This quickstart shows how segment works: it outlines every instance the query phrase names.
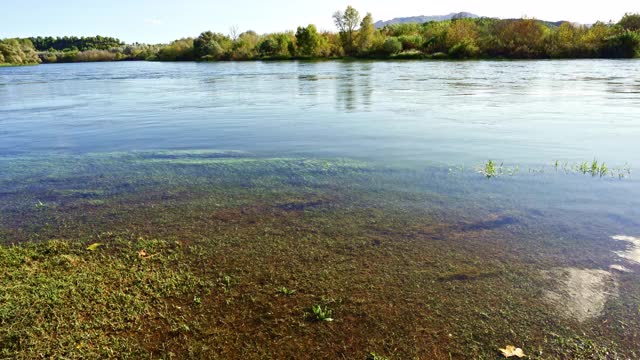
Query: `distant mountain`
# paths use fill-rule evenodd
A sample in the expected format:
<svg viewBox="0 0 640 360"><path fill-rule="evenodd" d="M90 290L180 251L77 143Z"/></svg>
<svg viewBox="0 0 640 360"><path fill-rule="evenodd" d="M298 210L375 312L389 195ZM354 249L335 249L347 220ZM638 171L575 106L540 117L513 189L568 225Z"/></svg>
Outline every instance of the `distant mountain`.
<svg viewBox="0 0 640 360"><path fill-rule="evenodd" d="M457 13L451 13L447 15L425 16L403 17L399 18L395 18L391 20L385 21L379 21L374 24L376 28L381 28L387 25L407 23L423 23L431 21L441 21L450 20L456 18L479 18L479 16L471 13L465 12L461 12Z"/></svg>
<svg viewBox="0 0 640 360"><path fill-rule="evenodd" d="M401 17L386 21L378 21L374 24L376 28L381 28L387 25L399 24L408 23L423 23L431 21L444 21L453 19L468 18L479 18L481 17L473 13L463 12L457 13L452 13L445 15L427 16ZM538 20L543 24L551 28L556 28L568 21L550 21ZM517 20L515 19L505 19L508 20ZM576 25L580 25L581 24L573 23Z"/></svg>

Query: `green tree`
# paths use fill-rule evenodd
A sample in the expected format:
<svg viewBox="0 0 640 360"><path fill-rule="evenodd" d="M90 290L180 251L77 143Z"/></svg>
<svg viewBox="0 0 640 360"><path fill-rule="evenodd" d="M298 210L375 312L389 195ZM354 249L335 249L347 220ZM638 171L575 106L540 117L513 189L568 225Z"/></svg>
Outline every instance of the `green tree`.
<svg viewBox="0 0 640 360"><path fill-rule="evenodd" d="M353 54L357 48L355 43L358 26L361 21L359 13L356 9L349 5L344 12L340 11L335 12L333 16L334 22L339 31L343 49L348 54Z"/></svg>
<svg viewBox="0 0 640 360"><path fill-rule="evenodd" d="M447 39L448 31L451 25L451 21L447 21L437 22L434 21L423 24L422 29L422 36L425 41L423 45L425 52L429 53L448 52Z"/></svg>
<svg viewBox="0 0 640 360"><path fill-rule="evenodd" d="M222 34L207 31L202 33L193 43L194 49L194 54L197 58L201 59L205 58L209 60L217 60L225 56L227 50L231 48L232 42L228 37Z"/></svg>
<svg viewBox="0 0 640 360"><path fill-rule="evenodd" d="M233 60L245 60L253 58L257 55L257 46L259 42L260 37L256 32L252 31L247 31L240 34L234 42L232 49L230 58Z"/></svg>
<svg viewBox="0 0 640 360"><path fill-rule="evenodd" d="M622 27L623 29L631 31L640 31L640 14L636 14L628 13L623 16L623 17L618 23L618 25Z"/></svg>
<svg viewBox="0 0 640 360"><path fill-rule="evenodd" d="M575 26L571 23L565 22L545 39L545 51L548 56L554 58L572 58L589 56L589 51L582 40L587 32L584 28Z"/></svg>
<svg viewBox="0 0 640 360"><path fill-rule="evenodd" d="M612 36L607 39L603 48L603 56L611 58L631 58L639 55L640 49L640 33L627 30L619 34Z"/></svg>
<svg viewBox="0 0 640 360"><path fill-rule="evenodd" d="M97 50L107 50L124 45L124 43L118 39L110 37L97 36L93 37L82 37L70 36L52 38L54 37L40 37L42 36L28 38L30 39L37 51L47 51L51 49L62 51L66 49L71 49L75 47L78 51Z"/></svg>
<svg viewBox="0 0 640 360"><path fill-rule="evenodd" d="M316 27L311 24L306 27L298 27L295 36L299 51L301 55L306 56L316 56L318 48L321 42L321 38L317 31Z"/></svg>
<svg viewBox="0 0 640 360"><path fill-rule="evenodd" d="M383 47L384 52L389 55L393 55L401 52L403 49L401 41L396 37L390 37L385 40Z"/></svg>
<svg viewBox="0 0 640 360"><path fill-rule="evenodd" d="M195 59L194 54L194 40L190 38L183 39L177 40L168 45L161 48L156 56L157 60L166 61L190 61Z"/></svg>
<svg viewBox="0 0 640 360"><path fill-rule="evenodd" d="M276 33L267 35L258 46L258 50L261 56L272 57L289 57L294 55L295 47L295 34L288 32L284 33Z"/></svg>
<svg viewBox="0 0 640 360"><path fill-rule="evenodd" d="M582 45L587 56L592 57L596 57L603 56L603 48L607 38L611 35L611 26L601 22L597 22L590 27L589 27L585 34L581 38Z"/></svg>
<svg viewBox="0 0 640 360"><path fill-rule="evenodd" d="M360 24L360 28L358 34L358 39L357 52L360 54L365 54L369 53L371 47L374 39L375 30L373 18L371 13L367 13Z"/></svg>

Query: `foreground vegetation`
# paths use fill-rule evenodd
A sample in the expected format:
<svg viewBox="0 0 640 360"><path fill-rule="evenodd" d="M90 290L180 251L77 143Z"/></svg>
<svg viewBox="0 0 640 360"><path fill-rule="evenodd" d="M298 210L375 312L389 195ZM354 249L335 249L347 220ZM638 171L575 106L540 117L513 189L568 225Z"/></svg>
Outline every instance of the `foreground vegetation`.
<svg viewBox="0 0 640 360"><path fill-rule="evenodd" d="M318 359L427 359L498 358L500 349L512 345L523 349L529 359L581 358L600 359L635 358L640 354L640 291L637 273L625 273L620 280L621 296L610 301L603 315L583 323L558 315L550 305L541 300L550 284L539 271L562 266L591 267L610 264L619 245L597 240L609 234L604 219L567 219L565 212L533 216L492 194L490 203L478 200L497 184L476 174L451 178L444 168L421 173L390 171L356 161L283 158L253 158L241 153L196 151L97 155L51 158L0 158L0 333L0 358L86 358L109 357L258 359L308 357ZM428 185L427 192L414 186L417 181ZM556 233L569 222L572 231Z"/></svg>
<svg viewBox="0 0 640 360"><path fill-rule="evenodd" d="M182 61L256 60L269 59L319 59L348 57L363 58L463 59L477 58L532 59L563 58L630 58L640 55L640 14L627 14L617 23L598 23L588 26L566 22L558 25L533 19L458 18L448 21L389 25L376 30L371 13L362 17L356 9L349 7L343 12L336 12L334 19L338 32L319 32L314 25L302 26L293 31L260 35L253 31L238 32L235 28L227 35L208 31L195 38L180 39L165 45L134 44L126 45L118 39L98 36L85 38L69 37L60 38L44 37L4 40L0 42L0 63L20 64L127 60Z"/></svg>

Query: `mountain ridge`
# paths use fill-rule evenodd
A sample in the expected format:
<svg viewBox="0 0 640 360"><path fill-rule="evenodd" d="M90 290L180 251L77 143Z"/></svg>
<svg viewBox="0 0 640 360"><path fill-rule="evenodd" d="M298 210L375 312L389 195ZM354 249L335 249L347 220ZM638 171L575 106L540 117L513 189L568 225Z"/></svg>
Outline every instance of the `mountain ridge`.
<svg viewBox="0 0 640 360"><path fill-rule="evenodd" d="M406 17L400 17L394 18L390 20L384 21L378 21L373 24L377 28L381 28L387 25L399 24L406 23L423 23L431 21L443 21L450 20L456 18L477 18L481 17L473 13L465 12L454 12L449 14L443 15L426 15Z"/></svg>
<svg viewBox="0 0 640 360"><path fill-rule="evenodd" d="M468 12L454 12L444 15L427 15L404 17L397 17L390 20L383 21L381 20L374 23L375 28L379 29L389 25L411 23L419 23L419 24L431 21L445 21L453 19L470 18L475 19L484 17ZM541 22L550 27L557 27L568 21L547 21L537 19ZM505 20L516 20L514 19L502 19Z"/></svg>

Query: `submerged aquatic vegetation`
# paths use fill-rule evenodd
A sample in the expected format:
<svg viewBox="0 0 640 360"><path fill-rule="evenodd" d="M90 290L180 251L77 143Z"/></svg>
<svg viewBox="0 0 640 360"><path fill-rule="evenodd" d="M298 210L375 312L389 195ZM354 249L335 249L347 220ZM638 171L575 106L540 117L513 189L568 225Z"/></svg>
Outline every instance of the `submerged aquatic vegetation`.
<svg viewBox="0 0 640 360"><path fill-rule="evenodd" d="M93 243L87 247L87 250L94 251L95 251L103 245L102 243Z"/></svg>
<svg viewBox="0 0 640 360"><path fill-rule="evenodd" d="M312 305L311 311L312 309L312 314L313 318L312 319L316 321L326 321L330 322L334 320L332 316L333 311L327 307L323 307L322 305L318 304L313 306Z"/></svg>
<svg viewBox="0 0 640 360"><path fill-rule="evenodd" d="M304 354L311 358L365 358L371 349L390 358L496 358L496 349L507 341L522 345L530 358L576 358L577 351L551 339L551 332L567 340L579 335L589 347L632 359L639 321L628 316L631 308L637 318L637 290L603 313L603 328L559 318L539 299L541 290L550 286L539 275L540 268L564 266L560 251L572 254L571 263L609 263L600 241L584 235L582 223L574 224L570 233L556 232L566 214L549 210L542 217L511 206L511 189L484 202L486 182L475 175L447 177L447 168L430 168L420 173L380 170L357 161L284 158L256 159L238 155L176 153L157 155L145 153L93 157L90 162L76 157L59 166L33 158L8 172L1 172L0 239L21 245L0 248L0 358L51 358L150 357L207 358L292 358ZM42 209L33 209L38 198L48 205ZM505 167L494 162L497 174L506 174ZM86 251L90 243L104 244L95 251ZM629 273L629 286L634 286L636 273ZM101 206L92 206L86 199L103 201ZM625 329L619 329L617 320L625 320ZM461 187L451 194L450 183ZM539 190L546 190L547 182L541 182Z"/></svg>
<svg viewBox="0 0 640 360"><path fill-rule="evenodd" d="M596 159L594 159L589 166L587 162L583 162L575 166L576 171L583 174L589 174L594 177L598 176L601 177L617 177L621 180L630 174L631 170L627 165L620 167L609 168L605 162L600 162Z"/></svg>
<svg viewBox="0 0 640 360"><path fill-rule="evenodd" d="M141 356L147 352L134 337L143 326L153 329L170 319L153 317L155 309L172 308L171 298L190 294L210 286L210 282L195 276L191 271L177 266L176 261L187 261L187 253L175 252L172 257L157 258L155 263L141 263L134 255L138 241L117 237L99 253L85 251L84 243L65 240L54 240L42 243L0 247L0 270L4 276L0 279L0 358L75 357L109 357L115 353Z"/></svg>
<svg viewBox="0 0 640 360"><path fill-rule="evenodd" d="M490 178L496 176L498 173L498 171L495 164L492 160L489 160L484 166L483 174L488 178Z"/></svg>
<svg viewBox="0 0 640 360"><path fill-rule="evenodd" d="M582 162L579 166L579 171L583 173L583 174L587 174L589 171L588 163L585 161L586 162Z"/></svg>
<svg viewBox="0 0 640 360"><path fill-rule="evenodd" d="M599 168L600 168L597 160L595 159L594 159L591 166L591 170L590 170L593 176L597 175L599 172Z"/></svg>
<svg viewBox="0 0 640 360"><path fill-rule="evenodd" d="M366 360L389 360L389 358L377 354L374 352L372 352L367 355Z"/></svg>
<svg viewBox="0 0 640 360"><path fill-rule="evenodd" d="M520 171L518 166L513 167L505 166L503 162L499 165L495 162L493 160L489 160L479 169L479 173L483 174L487 178L491 178L503 175L514 176Z"/></svg>
<svg viewBox="0 0 640 360"><path fill-rule="evenodd" d="M290 296L295 294L296 292L296 290L289 289L283 286L281 288L280 286L277 290L278 293L286 296Z"/></svg>
<svg viewBox="0 0 640 360"><path fill-rule="evenodd" d="M600 166L598 171L600 176L603 177L607 175L608 173L608 169L605 163L603 162Z"/></svg>
<svg viewBox="0 0 640 360"><path fill-rule="evenodd" d="M620 179L627 177L631 174L631 169L629 165L619 166L610 168L605 162L599 162L595 159L591 162L584 161L571 166L568 162L562 163L557 159L552 165L554 172L557 173L561 170L566 174L579 173L585 175L590 175L593 177L617 177ZM495 177L504 174L512 176L516 175L519 170L519 166L511 167L505 167L503 163L497 165L494 161L490 160L480 167L478 172L489 178ZM545 166L537 168L528 168L528 174L545 174ZM453 168L449 168L449 172L453 173Z"/></svg>

